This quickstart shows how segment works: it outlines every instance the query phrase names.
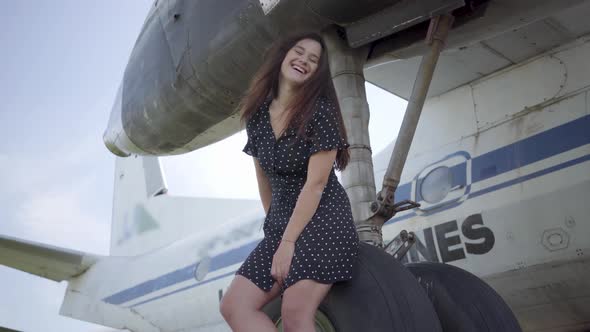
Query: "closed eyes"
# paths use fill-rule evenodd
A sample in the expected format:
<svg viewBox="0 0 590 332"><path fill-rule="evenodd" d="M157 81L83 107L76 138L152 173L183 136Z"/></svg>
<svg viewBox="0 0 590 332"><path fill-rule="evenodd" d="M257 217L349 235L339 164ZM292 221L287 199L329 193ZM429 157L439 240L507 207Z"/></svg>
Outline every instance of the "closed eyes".
<svg viewBox="0 0 590 332"><path fill-rule="evenodd" d="M312 55L308 57L309 61L315 64L317 64L318 60L318 57L314 55ZM299 55L304 55L304 52L302 47L300 46L296 46L294 50Z"/></svg>

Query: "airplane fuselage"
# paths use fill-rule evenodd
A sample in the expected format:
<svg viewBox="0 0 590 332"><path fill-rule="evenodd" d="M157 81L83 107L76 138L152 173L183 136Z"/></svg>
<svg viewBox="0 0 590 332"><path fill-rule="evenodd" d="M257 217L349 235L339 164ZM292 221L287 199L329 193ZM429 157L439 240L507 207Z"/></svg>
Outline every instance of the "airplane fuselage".
<svg viewBox="0 0 590 332"><path fill-rule="evenodd" d="M585 62L590 56L590 38L584 38L428 100L423 112L395 200L411 199L421 203L421 207L400 213L386 223L383 232L386 244L403 229L417 233L418 241L405 257L405 261L429 260L456 265L483 278L508 302L525 330L580 329L590 324L590 284L586 276L590 269L587 257L590 246L590 113L590 70ZM241 263L261 239L264 215L260 209L254 216L191 236L155 251L131 258L123 257L98 263L78 279L71 281L61 313L115 327L122 321L136 317L137 323L147 322L164 330L205 331L228 331L217 309L219 301ZM105 317L100 321L83 309L91 302L79 293L90 293L106 307L121 314ZM391 152L392 144L375 157L375 178L381 180ZM128 271L123 275L105 275L104 271ZM85 288L98 283L101 287Z"/></svg>

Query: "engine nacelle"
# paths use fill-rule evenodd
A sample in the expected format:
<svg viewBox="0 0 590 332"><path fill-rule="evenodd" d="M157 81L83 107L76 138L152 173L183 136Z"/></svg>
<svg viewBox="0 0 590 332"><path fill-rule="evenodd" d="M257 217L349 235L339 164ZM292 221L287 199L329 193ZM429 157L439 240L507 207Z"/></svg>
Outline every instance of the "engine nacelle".
<svg viewBox="0 0 590 332"><path fill-rule="evenodd" d="M416 4L395 0L380 0L367 3L354 0L314 0L310 1L288 0L229 0L211 1L157 0L147 18L130 57L104 136L105 144L111 152L119 156L134 154L147 155L171 155L189 152L228 137L241 129L236 107L251 78L262 62L263 53L274 40L296 30L320 31L335 23L344 29L350 46L359 47L420 22L441 11L448 11L463 4L463 0L427 0ZM394 28L383 29L383 23Z"/></svg>
<svg viewBox="0 0 590 332"><path fill-rule="evenodd" d="M127 156L131 154L152 155L171 155L185 153L218 141L240 130L236 106L251 77L262 61L262 54L277 35L270 30L273 24L268 24L261 8L250 1L239 0L211 2L174 0L157 2L147 19L131 54L104 136L105 145L114 155Z"/></svg>

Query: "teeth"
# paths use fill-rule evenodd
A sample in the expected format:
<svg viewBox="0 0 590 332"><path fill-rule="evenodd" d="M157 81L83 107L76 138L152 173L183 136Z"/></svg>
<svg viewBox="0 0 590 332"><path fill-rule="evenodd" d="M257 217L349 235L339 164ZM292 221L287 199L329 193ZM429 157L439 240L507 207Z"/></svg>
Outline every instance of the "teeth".
<svg viewBox="0 0 590 332"><path fill-rule="evenodd" d="M293 65L292 68L297 71L303 74L305 74L305 70L300 67L296 65Z"/></svg>

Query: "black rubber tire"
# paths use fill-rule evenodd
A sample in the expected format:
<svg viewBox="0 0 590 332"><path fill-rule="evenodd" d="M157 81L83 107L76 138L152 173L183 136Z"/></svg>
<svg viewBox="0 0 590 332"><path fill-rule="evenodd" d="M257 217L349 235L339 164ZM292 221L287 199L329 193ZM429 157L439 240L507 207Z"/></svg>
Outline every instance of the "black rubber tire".
<svg viewBox="0 0 590 332"><path fill-rule="evenodd" d="M433 307L422 288L410 272L398 261L380 249L367 244L361 243L358 261L351 281L335 284L322 303L319 309L329 318L337 332L389 332L442 331L436 314ZM269 317L275 322L280 318L281 298L279 297L267 305L264 310Z"/></svg>
<svg viewBox="0 0 590 332"><path fill-rule="evenodd" d="M476 276L464 270L449 264L426 262L405 264L407 268L413 273L427 293L438 315L441 324L444 331L460 332L465 331L489 331L518 332L522 331L516 318L511 310L501 297L487 284Z"/></svg>

